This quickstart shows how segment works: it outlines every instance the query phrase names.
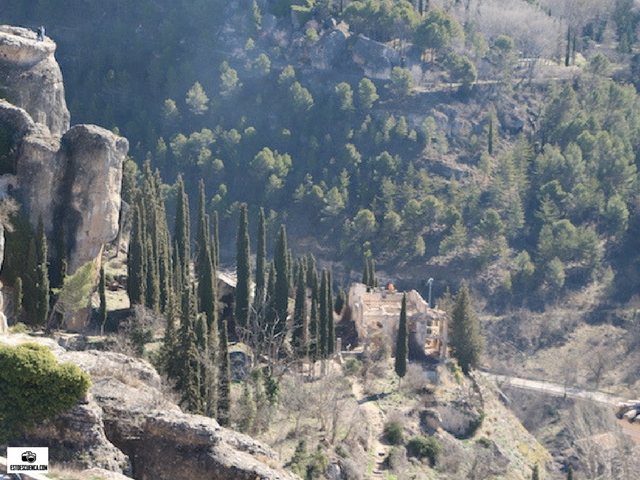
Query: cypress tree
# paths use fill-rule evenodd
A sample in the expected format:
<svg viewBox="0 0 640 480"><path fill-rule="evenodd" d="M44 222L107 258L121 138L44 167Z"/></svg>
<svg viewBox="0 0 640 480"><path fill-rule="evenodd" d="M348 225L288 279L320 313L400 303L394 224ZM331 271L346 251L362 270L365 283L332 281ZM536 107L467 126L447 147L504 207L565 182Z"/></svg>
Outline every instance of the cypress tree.
<svg viewBox="0 0 640 480"><path fill-rule="evenodd" d="M364 264L364 268L363 273L362 282L365 286L370 287L370 278L369 265L370 267L369 258L365 256Z"/></svg>
<svg viewBox="0 0 640 480"><path fill-rule="evenodd" d="M165 329L163 341L163 346L162 363L167 376L171 379L175 379L179 378L180 372L179 351L177 347L177 341L175 327L175 319L182 317L177 304L176 306L175 297L172 293L167 300L167 304L165 314Z"/></svg>
<svg viewBox="0 0 640 480"><path fill-rule="evenodd" d="M37 297L38 293L37 286L37 273L38 263L36 253L35 239L31 236L29 243L24 289L24 295L23 304L28 323L32 325L36 325Z"/></svg>
<svg viewBox="0 0 640 480"><path fill-rule="evenodd" d="M319 321L319 316L318 295L311 294L311 308L309 320L309 349L310 359L313 364L320 358L321 349L320 348Z"/></svg>
<svg viewBox="0 0 640 480"><path fill-rule="evenodd" d="M230 365L228 347L228 329L226 319L222 323L222 329L220 333L219 366L218 395L217 419L220 425L224 426L228 426L229 422L229 415L231 403L230 387L231 383Z"/></svg>
<svg viewBox="0 0 640 480"><path fill-rule="evenodd" d="M479 322L477 317L471 306L470 296L466 283L464 283L456 296L451 318L449 340L453 355L457 358L459 364L465 374L469 373L470 369L476 367L479 363L483 348L483 340L480 334Z"/></svg>
<svg viewBox="0 0 640 480"><path fill-rule="evenodd" d="M574 478L573 472L573 468L571 464L569 464L567 468L567 480L573 480Z"/></svg>
<svg viewBox="0 0 640 480"><path fill-rule="evenodd" d="M318 313L319 318L318 339L319 339L318 346L318 354L321 359L325 359L329 355L328 340L328 330L327 301L328 297L327 290L328 289L327 282L327 272L323 269L321 276L320 288L319 290Z"/></svg>
<svg viewBox="0 0 640 480"><path fill-rule="evenodd" d="M163 183L158 170L156 169L152 182L154 187L155 197L155 235L154 239L156 252L157 262L158 279L160 294L160 308L162 312L166 311L171 293L171 284L173 276L172 267L171 237L168 226L166 215L166 209L162 192L162 187Z"/></svg>
<svg viewBox="0 0 640 480"><path fill-rule="evenodd" d="M190 230L189 207L188 197L185 191L184 183L181 175L179 175L177 181L178 191L177 196L176 215L174 229L174 240L177 251L177 257L183 270L182 275L183 279L189 279L190 249ZM173 265L177 265L176 261Z"/></svg>
<svg viewBox="0 0 640 480"><path fill-rule="evenodd" d="M333 309L334 303L333 297L332 276L331 270L327 270L327 301L326 305L327 327L327 351L328 355L332 355L335 351L336 342L335 339L335 329Z"/></svg>
<svg viewBox="0 0 640 480"><path fill-rule="evenodd" d="M266 267L267 263L266 254L266 223L264 210L261 206L259 213L257 239L256 262L255 285L255 299L256 305L260 305L264 302L266 283Z"/></svg>
<svg viewBox="0 0 640 480"><path fill-rule="evenodd" d="M298 271L293 319L294 324L292 334L292 342L294 350L299 357L306 357L308 354L308 324L306 308L306 273L303 267L299 266Z"/></svg>
<svg viewBox="0 0 640 480"><path fill-rule="evenodd" d="M200 385L201 381L200 362L200 356L198 350L198 340L195 329L196 312L194 295L191 286L184 285L182 293L181 323L180 340L180 361L181 367L177 385L182 394L182 402L190 412L198 414L203 414L203 404Z"/></svg>
<svg viewBox="0 0 640 480"><path fill-rule="evenodd" d="M22 277L17 277L14 286L14 294L13 298L14 304L14 309L16 317L19 318L21 317L21 313L23 301L23 284Z"/></svg>
<svg viewBox="0 0 640 480"><path fill-rule="evenodd" d="M49 283L47 257L47 241L42 220L40 216L38 223L36 237L36 258L38 263L36 269L36 298L35 325L45 325L49 308Z"/></svg>
<svg viewBox="0 0 640 480"><path fill-rule="evenodd" d="M218 212L214 210L211 224L212 238L212 259L214 267L217 270L220 261L219 258L219 236L218 217Z"/></svg>
<svg viewBox="0 0 640 480"><path fill-rule="evenodd" d="M153 239L148 232L145 244L146 262L146 272L147 276L146 280L145 303L147 308L156 312L160 312L160 282L158 268L158 263L155 251ZM156 223L154 221L148 223Z"/></svg>
<svg viewBox="0 0 640 480"><path fill-rule="evenodd" d="M128 253L127 267L128 271L127 290L131 305L142 304L145 297L146 283L145 261L143 237L141 218L142 214L140 204L137 202L134 208L133 221L129 246Z"/></svg>
<svg viewBox="0 0 640 480"><path fill-rule="evenodd" d="M248 324L250 293L250 242L248 230L247 204L240 205L240 214L238 232L236 242L236 274L237 272L236 289L235 317L238 327L246 328Z"/></svg>
<svg viewBox="0 0 640 480"><path fill-rule="evenodd" d="M100 268L98 291L99 291L100 306L98 312L98 319L100 326L100 334L104 336L104 328L107 318L106 290L106 283L104 267L102 264Z"/></svg>
<svg viewBox="0 0 640 480"><path fill-rule="evenodd" d="M275 309L275 304L274 302L276 286L276 273L274 263L270 261L269 268L267 286L267 292L265 306L265 319L266 327L271 331L273 331L277 322L277 313Z"/></svg>
<svg viewBox="0 0 640 480"><path fill-rule="evenodd" d="M220 343L220 335L218 327L218 320L216 319L210 325L207 348L205 352L205 360L206 384L205 397L206 409L205 414L210 417L216 417L218 405L218 380L219 376L218 367L218 363Z"/></svg>
<svg viewBox="0 0 640 480"><path fill-rule="evenodd" d="M400 380L405 376L407 371L408 349L407 317L406 306L406 294L403 294L400 317L398 327L396 346L395 362L394 364L395 372L398 376Z"/></svg>
<svg viewBox="0 0 640 480"><path fill-rule="evenodd" d="M289 284L289 275L288 252L285 226L281 225L275 247L274 258L275 278L274 307L276 318L275 333L279 334L285 331L288 312Z"/></svg>
<svg viewBox="0 0 640 480"><path fill-rule="evenodd" d="M534 465L532 471L532 475L531 479L534 480L540 480L539 469L538 464Z"/></svg>
<svg viewBox="0 0 640 480"><path fill-rule="evenodd" d="M196 265L196 273L198 280L198 291L199 311L204 312L207 320L207 327L210 332L213 323L217 321L217 306L215 272L211 251L208 216L205 212L205 199L204 182L200 181L200 187L197 237L196 241L198 250Z"/></svg>

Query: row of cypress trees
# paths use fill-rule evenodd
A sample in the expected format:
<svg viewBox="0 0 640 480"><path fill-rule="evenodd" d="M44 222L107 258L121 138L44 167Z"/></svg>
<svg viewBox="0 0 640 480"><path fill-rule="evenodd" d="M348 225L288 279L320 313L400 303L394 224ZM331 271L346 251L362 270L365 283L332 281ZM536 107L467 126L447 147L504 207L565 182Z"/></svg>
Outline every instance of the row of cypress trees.
<svg viewBox="0 0 640 480"><path fill-rule="evenodd" d="M178 176L176 211L173 238L169 232L162 192L162 181L157 171L153 173L147 161L143 169L141 187L135 196L132 225L128 255L128 274L127 291L132 305L139 304L164 316L166 322L161 364L168 377L174 381L176 390L180 392L183 405L191 412L215 417L223 426L228 424L230 404L230 369L228 347L228 334L226 322L219 322L217 308L217 290L216 270L218 262L218 239L217 218L214 213L213 222L206 213L204 183L200 182L197 228L194 252L192 256L189 202L182 178ZM190 274L192 263L195 275Z"/></svg>
<svg viewBox="0 0 640 480"><path fill-rule="evenodd" d="M266 221L263 208L259 209L255 270L254 276L255 286L253 300L251 302L251 254L247 208L244 203L240 208L238 232L236 243L236 267L237 277L235 315L237 334L257 352L265 353L272 362L282 355L284 345L288 342L295 358L305 358L313 361L326 358L335 351L335 329L333 311L334 302L331 271L325 268L319 273L313 255L293 260L291 251L287 247L286 226L281 225L275 242L272 262L267 260L266 231ZM289 300L294 297L293 316L289 316Z"/></svg>

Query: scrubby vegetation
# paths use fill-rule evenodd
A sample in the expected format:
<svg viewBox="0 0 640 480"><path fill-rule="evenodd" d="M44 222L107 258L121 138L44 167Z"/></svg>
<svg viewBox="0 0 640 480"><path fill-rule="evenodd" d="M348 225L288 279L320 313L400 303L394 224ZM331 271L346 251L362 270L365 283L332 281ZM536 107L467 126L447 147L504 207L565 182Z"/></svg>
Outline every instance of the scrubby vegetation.
<svg viewBox="0 0 640 480"><path fill-rule="evenodd" d="M58 364L48 348L33 344L25 344L15 347L0 345L0 362L2 366L0 376L0 444L16 439L28 429L74 406L80 397L86 394L91 384L90 376L82 372L75 364Z"/></svg>

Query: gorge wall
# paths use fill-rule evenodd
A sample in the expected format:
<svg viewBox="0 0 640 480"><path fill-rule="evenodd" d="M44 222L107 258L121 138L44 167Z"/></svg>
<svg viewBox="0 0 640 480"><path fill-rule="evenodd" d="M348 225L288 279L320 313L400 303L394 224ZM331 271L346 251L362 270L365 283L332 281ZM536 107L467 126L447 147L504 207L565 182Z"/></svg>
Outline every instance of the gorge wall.
<svg viewBox="0 0 640 480"><path fill-rule="evenodd" d="M38 40L35 32L21 27L0 26L0 198L10 193L20 202L35 227L40 217L50 242L50 255L64 255L68 260L68 274L72 274L87 261L99 261L103 244L114 239L117 234L121 199L120 192L123 164L129 145L126 139L95 125L76 125L70 128L70 116L65 101L62 74L54 56L56 45L51 39ZM55 252L53 238L64 238L65 252ZM81 324L69 327L81 328Z"/></svg>

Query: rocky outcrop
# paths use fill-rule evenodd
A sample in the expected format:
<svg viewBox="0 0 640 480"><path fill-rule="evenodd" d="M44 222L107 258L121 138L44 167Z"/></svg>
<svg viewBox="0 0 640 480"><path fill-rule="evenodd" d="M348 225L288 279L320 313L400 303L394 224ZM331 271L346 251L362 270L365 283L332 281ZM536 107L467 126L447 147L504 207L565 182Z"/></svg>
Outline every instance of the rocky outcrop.
<svg viewBox="0 0 640 480"><path fill-rule="evenodd" d="M378 79L389 79L392 68L400 64L400 54L397 50L363 36L359 36L353 48L353 59L355 63L362 66L367 77Z"/></svg>
<svg viewBox="0 0 640 480"><path fill-rule="evenodd" d="M29 340L47 345L60 361L75 363L83 370L91 374L93 384L86 400L66 413L46 422L32 431L23 443L51 446L50 455L54 461L71 463L74 467L85 468L98 467L127 474L137 479L244 480L294 480L298 477L281 469L278 457L271 448L247 436L222 427L214 419L184 413L161 392L161 379L153 367L144 361L114 352L88 351L67 351L47 338L36 338L23 335L7 335L0 341L15 345Z"/></svg>
<svg viewBox="0 0 640 480"><path fill-rule="evenodd" d="M65 102L62 76L54 55L56 44L48 38L39 42L34 31L18 27L0 26L0 96L5 100L0 99L0 193L4 194L12 188L34 225L41 217L49 240L64 237L67 252L57 252L52 241L49 250L51 256L64 254L68 260L68 273L73 274L77 268L85 263L99 258L103 244L116 238L119 226L120 192L123 163L128 150L127 140L99 127L91 125L79 125L69 128L70 118ZM75 327L83 328L82 322Z"/></svg>
<svg viewBox="0 0 640 480"><path fill-rule="evenodd" d="M323 35L311 48L309 54L312 66L317 69L328 70L334 67L341 61L346 50L347 36L340 30L332 30Z"/></svg>
<svg viewBox="0 0 640 480"><path fill-rule="evenodd" d="M69 128L70 115L66 105L61 71L54 57L56 44L47 37L42 41L38 41L35 32L25 28L6 26L0 26L0 74L0 94L13 104L27 111L34 121L47 126L51 134L59 137Z"/></svg>
<svg viewBox="0 0 640 480"><path fill-rule="evenodd" d="M58 200L64 212L67 227L75 233L73 249L69 264L69 268L71 272L99 255L103 244L113 240L118 233L120 204L120 191L122 176L122 166L128 150L128 143L126 139L94 125L78 125L71 128L62 138L62 152L65 168L65 187L69 189Z"/></svg>

